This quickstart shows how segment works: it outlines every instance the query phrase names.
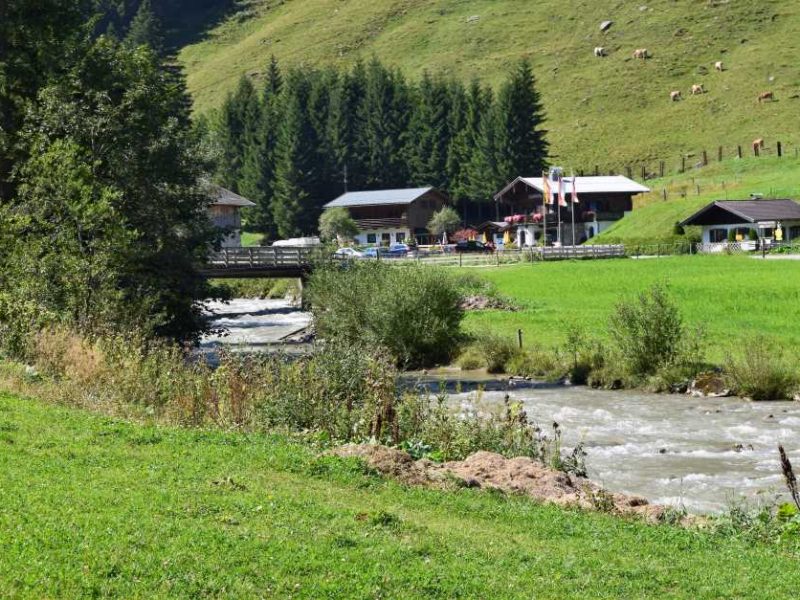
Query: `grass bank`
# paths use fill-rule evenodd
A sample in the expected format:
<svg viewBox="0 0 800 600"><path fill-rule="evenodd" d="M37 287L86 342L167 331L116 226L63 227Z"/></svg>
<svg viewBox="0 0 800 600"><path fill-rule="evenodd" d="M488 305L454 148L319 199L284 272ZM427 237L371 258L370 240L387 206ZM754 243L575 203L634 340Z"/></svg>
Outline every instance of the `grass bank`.
<svg viewBox="0 0 800 600"><path fill-rule="evenodd" d="M619 597L724 598L783 598L797 593L797 558L789 546L753 544L748 539L636 522L539 505L523 499L463 489L453 492L406 488L375 476L352 460L319 458L313 449L284 437L140 425L0 394L0 466L4 474L0 497L0 594L5 597L273 597L277 598L472 597L602 598Z"/></svg>
<svg viewBox="0 0 800 600"><path fill-rule="evenodd" d="M579 326L593 337L606 338L609 315L621 296L631 296L655 283L666 282L687 324L704 326L708 337L708 359L720 363L729 350L740 350L752 334L758 334L787 349L797 348L800 340L800 261L764 261L747 257L723 256L678 256L658 259L618 259L599 261L563 261L547 263L530 263L479 271L481 275L496 286L498 292L514 300L522 309L516 312L491 310L471 312L465 317L465 328L475 333L493 332L509 339L516 339L516 331L522 328L525 344L549 346L563 344L570 326Z"/></svg>

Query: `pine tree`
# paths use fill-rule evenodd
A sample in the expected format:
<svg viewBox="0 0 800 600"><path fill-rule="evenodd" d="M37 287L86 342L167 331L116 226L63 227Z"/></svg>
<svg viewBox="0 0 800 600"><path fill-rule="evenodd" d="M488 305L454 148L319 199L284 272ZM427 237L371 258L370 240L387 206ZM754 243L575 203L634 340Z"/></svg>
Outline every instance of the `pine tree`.
<svg viewBox="0 0 800 600"><path fill-rule="evenodd" d="M141 0L139 7L130 24L125 40L125 44L134 47L142 45L147 45L158 54L162 54L164 47L164 39L160 21L153 11L151 4L151 0Z"/></svg>
<svg viewBox="0 0 800 600"><path fill-rule="evenodd" d="M548 147L545 137L546 132L540 128L543 121L543 110L530 63L524 59L519 64L507 82L502 86L498 96L496 111L496 157L497 170L500 175L497 184L501 185L519 175L538 175L546 168Z"/></svg>
<svg viewBox="0 0 800 600"><path fill-rule="evenodd" d="M248 141L252 141L252 137L257 125L259 110L259 100L252 82L246 76L242 76L236 91L228 96L221 109L217 129L220 148L220 155L216 178L220 184L238 193L241 181Z"/></svg>
<svg viewBox="0 0 800 600"><path fill-rule="evenodd" d="M496 148L495 133L497 125L496 114L491 88L483 88L478 81L474 80L469 89L465 128L457 140L458 154L464 158L465 162L455 195L457 198L478 201L487 201L497 189L498 175L496 159Z"/></svg>
<svg viewBox="0 0 800 600"><path fill-rule="evenodd" d="M444 81L432 79L426 71L414 95L413 113L410 119L406 153L411 185L429 185L445 190L449 188L446 165L448 148L450 144L450 126L449 119L451 106L447 86Z"/></svg>
<svg viewBox="0 0 800 600"><path fill-rule="evenodd" d="M364 64L358 61L352 70L340 77L331 93L327 136L335 162L334 175L342 184L340 191L345 191L344 180L346 176L348 190L358 190L365 189L367 185L366 148L363 102L366 90L366 70ZM333 182L334 190L337 182Z"/></svg>
<svg viewBox="0 0 800 600"><path fill-rule="evenodd" d="M279 130L276 151L274 190L272 205L273 217L280 237L292 237L313 232L317 228L320 212L318 199L313 196L318 187L318 175L314 170L317 165L316 147L318 143L308 115L308 106L310 91L310 85L308 79L298 72L293 72L286 82L282 98L285 109Z"/></svg>
<svg viewBox="0 0 800 600"><path fill-rule="evenodd" d="M463 143L467 126L468 97L465 88L459 81L451 80L448 85L448 93L450 109L448 116L448 123L449 135L447 149L447 158L445 167L448 184L446 190L451 199L456 202L464 199L460 190L470 152L470 147Z"/></svg>

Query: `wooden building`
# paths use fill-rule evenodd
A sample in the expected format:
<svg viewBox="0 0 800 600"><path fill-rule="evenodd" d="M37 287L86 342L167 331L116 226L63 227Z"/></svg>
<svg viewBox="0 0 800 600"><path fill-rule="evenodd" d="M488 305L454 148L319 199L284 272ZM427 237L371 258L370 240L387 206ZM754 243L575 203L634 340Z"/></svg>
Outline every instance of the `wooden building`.
<svg viewBox="0 0 800 600"><path fill-rule="evenodd" d="M574 217L575 226L574 237L576 245L600 233L622 218L633 209L633 197L638 194L649 192L649 188L623 176L575 176L574 181L578 203L572 203L573 177L563 177L564 194L567 205L558 209L558 180L549 180L554 202L548 205L544 204L544 184L541 177L518 177L494 195L498 219L516 225L516 241L519 246L529 246L540 243L546 226L548 243L553 243L560 239L562 245L571 245L573 238L572 222Z"/></svg>
<svg viewBox="0 0 800 600"><path fill-rule="evenodd" d="M754 199L749 200L714 201L680 223L684 226L700 226L702 230L702 243L712 249L715 244L725 245L732 236L735 241L744 242L754 239L760 241L800 241L800 204L790 199Z"/></svg>
<svg viewBox="0 0 800 600"><path fill-rule="evenodd" d="M241 247L241 208L257 206L253 202L231 191L219 186L211 186L212 201L209 206L209 215L214 225L225 231L225 236L222 241L222 248Z"/></svg>
<svg viewBox="0 0 800 600"><path fill-rule="evenodd" d="M340 207L347 208L359 228L359 233L356 237L356 243L363 245L387 245L395 243L407 242L413 237L419 244L430 243L431 239L427 226L433 214L444 206L448 200L445 194L431 187L421 188L348 192L325 205L325 209Z"/></svg>

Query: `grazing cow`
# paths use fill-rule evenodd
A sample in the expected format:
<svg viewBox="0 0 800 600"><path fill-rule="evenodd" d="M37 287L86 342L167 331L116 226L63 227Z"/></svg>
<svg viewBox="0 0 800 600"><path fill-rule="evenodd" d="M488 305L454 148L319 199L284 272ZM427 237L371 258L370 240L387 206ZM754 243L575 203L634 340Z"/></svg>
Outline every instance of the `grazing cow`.
<svg viewBox="0 0 800 600"><path fill-rule="evenodd" d="M675 90L670 92L670 97L671 101L677 101L681 100L681 93L679 90Z"/></svg>
<svg viewBox="0 0 800 600"><path fill-rule="evenodd" d="M639 48L641 49L636 49L633 53L633 58L638 59L645 59L649 58L649 53L647 49L645 48Z"/></svg>
<svg viewBox="0 0 800 600"><path fill-rule="evenodd" d="M770 101L774 101L774 95L772 91L764 91L766 92L761 92L758 96L758 102L760 103L768 100Z"/></svg>
<svg viewBox="0 0 800 600"><path fill-rule="evenodd" d="M691 94L694 95L706 93L703 87L703 84L693 84L691 87Z"/></svg>
<svg viewBox="0 0 800 600"><path fill-rule="evenodd" d="M752 145L754 152L758 149L763 149L765 145L764 139L762 138L758 138L754 140L753 139Z"/></svg>
<svg viewBox="0 0 800 600"><path fill-rule="evenodd" d="M594 50L594 56L599 57L603 57L607 56L606 51L604 47L595 47Z"/></svg>
<svg viewBox="0 0 800 600"><path fill-rule="evenodd" d="M714 66L715 70L721 72L724 70L723 63L722 61L716 61L714 64Z"/></svg>

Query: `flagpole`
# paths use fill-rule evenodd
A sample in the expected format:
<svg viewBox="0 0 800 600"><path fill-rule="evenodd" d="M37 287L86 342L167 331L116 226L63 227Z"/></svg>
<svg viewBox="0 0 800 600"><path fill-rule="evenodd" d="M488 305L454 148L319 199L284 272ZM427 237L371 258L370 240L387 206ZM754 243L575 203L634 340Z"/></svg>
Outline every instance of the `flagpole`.
<svg viewBox="0 0 800 600"><path fill-rule="evenodd" d="M545 247L547 234L546 235L547 217L547 202L548 198L547 181L547 175L543 170L543 176L545 183L543 187L543 227L542 246Z"/></svg>
<svg viewBox="0 0 800 600"><path fill-rule="evenodd" d="M572 178L572 186L571 209L571 214L572 236L572 245L574 250L575 244L575 216L574 212L576 189L576 184L574 172L573 171Z"/></svg>
<svg viewBox="0 0 800 600"><path fill-rule="evenodd" d="M563 179L561 175L559 175L559 195L557 213L557 218L558 222L557 227L557 240L560 247L562 246L561 239L561 204L563 196Z"/></svg>

